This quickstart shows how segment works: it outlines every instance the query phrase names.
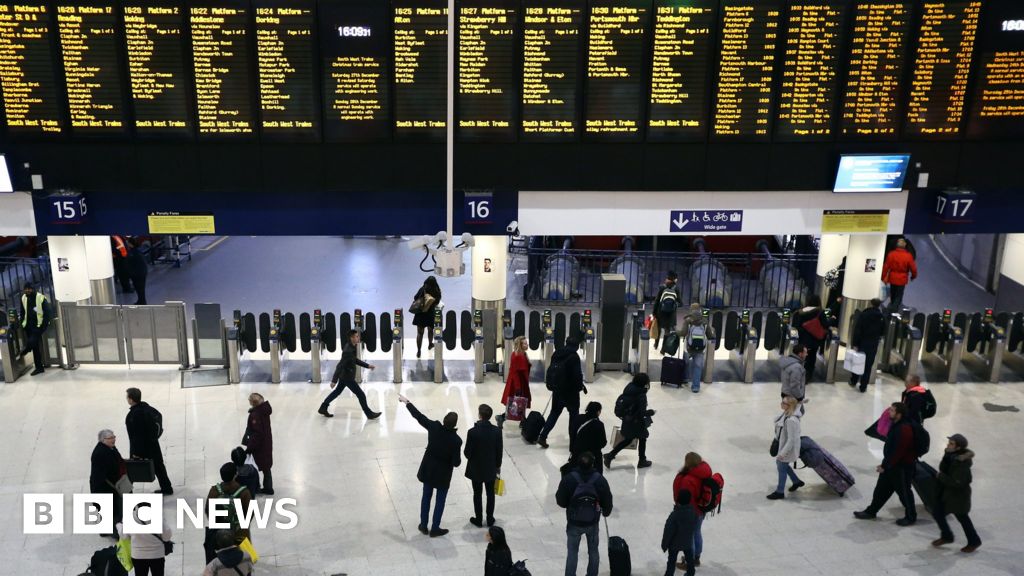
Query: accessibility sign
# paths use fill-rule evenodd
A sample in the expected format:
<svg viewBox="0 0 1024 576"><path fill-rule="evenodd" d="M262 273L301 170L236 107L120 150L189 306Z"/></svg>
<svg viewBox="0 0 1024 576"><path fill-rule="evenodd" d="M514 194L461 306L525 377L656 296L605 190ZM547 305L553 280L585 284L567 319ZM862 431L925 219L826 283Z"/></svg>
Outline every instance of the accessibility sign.
<svg viewBox="0 0 1024 576"><path fill-rule="evenodd" d="M710 232L742 232L743 210L672 210L670 216L670 232L676 233L683 232L703 233Z"/></svg>

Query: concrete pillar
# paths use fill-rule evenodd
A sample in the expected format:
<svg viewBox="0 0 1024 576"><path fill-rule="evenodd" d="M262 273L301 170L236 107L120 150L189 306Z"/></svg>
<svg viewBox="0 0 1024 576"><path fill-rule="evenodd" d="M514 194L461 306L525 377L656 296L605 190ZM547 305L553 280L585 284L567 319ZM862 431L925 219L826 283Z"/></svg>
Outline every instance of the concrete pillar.
<svg viewBox="0 0 1024 576"><path fill-rule="evenodd" d="M501 333L501 319L505 309L507 286L508 255L507 240L506 236L474 236L475 244L472 250L471 260L472 278L472 309L485 311L485 318L490 316L489 310L493 310L494 318L493 328L499 342ZM490 330L492 326L485 326L485 330Z"/></svg>
<svg viewBox="0 0 1024 576"><path fill-rule="evenodd" d="M109 236L84 236L89 278L93 304L116 304L113 261Z"/></svg>
<svg viewBox="0 0 1024 576"><path fill-rule="evenodd" d="M86 253L85 238L81 236L48 236L48 244L55 299L54 306L64 303L89 304L92 296L88 270L88 261ZM69 336L76 346L87 346L92 344L91 329L87 322L72 322L72 334L62 334L61 341L67 343ZM63 332L64 321L57 323L57 329ZM59 310L55 310L56 317L61 314Z"/></svg>
<svg viewBox="0 0 1024 576"><path fill-rule="evenodd" d="M829 302L829 290L824 280L826 274L840 265L847 255L849 244L849 234L823 234L820 239L816 274L817 288L816 293L821 296L823 302Z"/></svg>
<svg viewBox="0 0 1024 576"><path fill-rule="evenodd" d="M854 311L864 309L871 299L879 297L881 288L881 273L885 255L886 234L858 234L849 236L849 243L843 290L844 299L840 321L840 340L846 341L852 315Z"/></svg>

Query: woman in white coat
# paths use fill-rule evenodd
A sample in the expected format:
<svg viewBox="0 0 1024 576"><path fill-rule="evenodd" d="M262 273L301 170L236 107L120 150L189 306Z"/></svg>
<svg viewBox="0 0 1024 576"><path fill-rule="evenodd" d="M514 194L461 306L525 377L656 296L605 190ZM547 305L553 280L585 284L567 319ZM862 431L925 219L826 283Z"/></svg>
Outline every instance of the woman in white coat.
<svg viewBox="0 0 1024 576"><path fill-rule="evenodd" d="M800 415L798 411L799 404L797 400L789 395L782 399L781 406L783 412L775 420L774 427L778 450L776 457L776 462L778 473L778 483L775 491L766 497L771 500L785 499L784 492L787 476L793 481L789 491L793 492L805 484L797 476L791 465L799 459L801 443L801 432Z"/></svg>

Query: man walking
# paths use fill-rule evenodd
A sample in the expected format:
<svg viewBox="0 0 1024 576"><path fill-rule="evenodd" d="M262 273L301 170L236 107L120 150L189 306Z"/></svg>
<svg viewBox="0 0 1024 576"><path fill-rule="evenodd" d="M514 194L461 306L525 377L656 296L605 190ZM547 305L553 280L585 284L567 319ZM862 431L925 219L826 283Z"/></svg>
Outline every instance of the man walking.
<svg viewBox="0 0 1024 576"><path fill-rule="evenodd" d="M360 344L361 338L358 330L350 330L348 334L348 341L343 345L342 357L338 364L332 377L331 384L332 391L323 402L317 413L329 418L334 416L328 410L330 404L336 398L347 388L351 390L356 397L365 415L370 421L379 417L382 413L373 411L369 408L365 394L355 379L355 372L356 366L371 370L375 369L374 365L364 362L357 357L357 348Z"/></svg>
<svg viewBox="0 0 1024 576"><path fill-rule="evenodd" d="M910 374L905 381L905 388L901 395L901 403L905 405L906 409L906 416L908 421L923 424L924 420L934 415L937 407L935 399L931 391L925 388L922 383L920 376L916 374Z"/></svg>
<svg viewBox="0 0 1024 576"><path fill-rule="evenodd" d="M917 278L917 267L914 257L907 249L907 241L901 237L897 242L896 247L886 257L882 271L882 281L889 285L889 309L898 312L902 304L905 288L910 281Z"/></svg>
<svg viewBox="0 0 1024 576"><path fill-rule="evenodd" d="M708 332L710 328L704 321L702 310L699 303L694 302L690 305L689 312L684 315L680 333L684 340L688 360L690 365L691 389L692 393L699 393L705 364L705 352L708 342Z"/></svg>
<svg viewBox="0 0 1024 576"><path fill-rule="evenodd" d="M473 490L474 516L469 520L475 526L482 527L485 520L482 511L482 494L486 493L487 504L486 513L486 524L489 528L495 524L494 511L495 499L494 488L495 482L500 473L503 449L503 441L500 429L490 422L493 411L489 405L483 403L478 409L479 419L468 433L464 451L466 462L466 477L471 480Z"/></svg>
<svg viewBox="0 0 1024 576"><path fill-rule="evenodd" d="M624 449L634 441L638 441L638 469L650 467L653 463L646 458L646 445L650 427L655 410L648 408L647 393L650 387L649 375L640 372L626 386L616 401L615 410L615 416L621 419L621 428L622 440L617 443L609 453L603 456L603 462L605 470L610 470L612 460Z"/></svg>
<svg viewBox="0 0 1024 576"><path fill-rule="evenodd" d="M44 335L52 318L52 310L48 300L42 293L36 292L32 284L25 284L21 298L21 324L26 336L25 345L20 354L24 357L30 350L33 354L35 369L30 373L34 376L44 372L43 351Z"/></svg>
<svg viewBox="0 0 1024 576"><path fill-rule="evenodd" d="M889 412L892 422L883 450L883 461L876 469L879 475L870 505L865 510L853 512L857 519L873 519L895 492L904 506L904 517L895 522L901 526L913 525L916 521L916 505L911 485L915 472L918 455L916 451L916 434L924 429L913 427L906 417L908 411L903 403L892 403Z"/></svg>
<svg viewBox="0 0 1024 576"><path fill-rule="evenodd" d="M659 337L662 333L666 336L675 329L677 312L679 307L680 299L678 288L676 287L678 276L676 272L671 270L667 272L665 281L660 288L654 301L653 314L658 321ZM656 337L654 345L656 350L659 345L659 338Z"/></svg>
<svg viewBox="0 0 1024 576"><path fill-rule="evenodd" d="M412 416L428 433L428 442L416 477L423 485L419 530L422 534L437 537L446 535L450 530L440 527L453 472L461 463L460 449L463 441L457 434L458 415L454 412L448 412L442 422L428 419L404 395L398 395L399 401L405 405ZM431 500L436 491L436 499L432 522L428 531L428 522Z"/></svg>
<svg viewBox="0 0 1024 576"><path fill-rule="evenodd" d="M875 298L870 301L870 305L858 315L850 341L853 350L861 352L865 355L864 370L861 375L852 374L849 383L851 387L856 386L859 380L859 392L866 392L867 385L874 382L875 378L874 363L878 349L878 345L883 335L885 328L885 318L881 310L881 300Z"/></svg>
<svg viewBox="0 0 1024 576"><path fill-rule="evenodd" d="M141 390L133 387L126 390L126 398L130 408L125 421L125 425L129 436L130 456L134 459L149 459L153 462L155 474L160 486L156 493L167 495L173 494L173 488L168 476L158 438L163 434L162 416L159 411L141 400Z"/></svg>
<svg viewBox="0 0 1024 576"><path fill-rule="evenodd" d="M586 392L586 388L583 382L583 375L581 362L578 354L579 342L573 336L566 339L564 347L552 353L551 364L546 375L546 386L552 393L552 407L537 442L542 448L548 448L547 437L564 409L569 415L569 427L570 445L575 435L574 424L579 414L580 402L580 391Z"/></svg>
<svg viewBox="0 0 1024 576"><path fill-rule="evenodd" d="M584 451L576 460L576 469L563 476L556 493L556 503L566 509L567 556L565 572L565 576L576 576L580 539L586 536L588 548L588 562L586 576L597 576L599 568L599 522L602 515L606 517L610 515L613 505L613 497L607 480L594 470L594 456Z"/></svg>

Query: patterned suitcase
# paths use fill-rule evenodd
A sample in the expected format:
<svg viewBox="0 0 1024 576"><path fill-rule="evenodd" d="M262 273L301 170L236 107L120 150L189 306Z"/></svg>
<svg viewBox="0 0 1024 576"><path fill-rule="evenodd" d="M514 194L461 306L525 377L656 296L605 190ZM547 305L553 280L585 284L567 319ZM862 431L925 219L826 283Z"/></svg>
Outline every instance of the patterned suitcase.
<svg viewBox="0 0 1024 576"><path fill-rule="evenodd" d="M685 385L687 380L687 373L685 360L671 356L666 356L662 358L661 371L661 384L681 387Z"/></svg>
<svg viewBox="0 0 1024 576"><path fill-rule="evenodd" d="M855 484L855 480L846 467L830 453L819 446L810 437L801 437L801 450L800 457L806 466L813 469L826 483L842 497L848 489Z"/></svg>

